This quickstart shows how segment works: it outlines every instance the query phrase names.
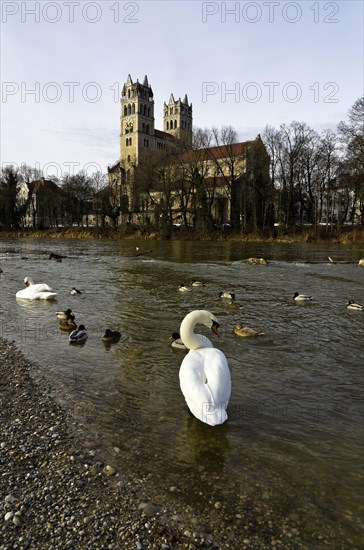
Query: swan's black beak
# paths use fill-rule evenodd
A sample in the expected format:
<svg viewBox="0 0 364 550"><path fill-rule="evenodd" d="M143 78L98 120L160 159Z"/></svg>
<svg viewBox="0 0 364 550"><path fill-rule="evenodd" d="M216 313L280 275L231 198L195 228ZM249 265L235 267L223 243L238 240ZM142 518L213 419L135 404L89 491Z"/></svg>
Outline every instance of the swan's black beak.
<svg viewBox="0 0 364 550"><path fill-rule="evenodd" d="M211 330L219 337L220 335L219 330L218 332L219 324L219 323L215 321L212 321L212 322Z"/></svg>

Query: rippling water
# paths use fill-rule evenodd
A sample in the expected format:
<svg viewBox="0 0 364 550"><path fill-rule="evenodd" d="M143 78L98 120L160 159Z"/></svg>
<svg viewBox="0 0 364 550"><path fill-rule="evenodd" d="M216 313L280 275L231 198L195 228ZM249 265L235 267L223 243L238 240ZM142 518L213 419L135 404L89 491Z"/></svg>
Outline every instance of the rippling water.
<svg viewBox="0 0 364 550"><path fill-rule="evenodd" d="M336 260L357 260L364 257L364 247L226 243L53 240L4 240L0 241L1 336L14 340L26 355L39 363L58 396L63 396L81 422L88 422L90 437L105 447L118 447L120 464L151 475L167 486L183 486L181 498L200 504L214 497L224 501L226 507L239 511L239 502L250 493L256 498L270 498L276 505L305 510L333 524L343 538L359 546L363 500L363 344L364 312L349 312L344 305L349 298L364 304L364 269L354 264L325 264L329 255ZM232 392L226 424L212 429L190 416L179 387L178 370L184 355L171 349L168 338L189 311L200 308L211 310L221 322L221 339L208 335L228 358L232 379ZM75 311L77 323L85 323L90 337L84 347L69 346L67 333L60 332L54 311L69 307ZM58 292L57 303L17 301L14 294L23 287L24 276L31 276L35 282L46 282ZM237 321L266 333L255 339L239 339L232 331ZM220 290L234 291L244 310L232 311L217 297ZM117 345L105 346L100 338L107 327L120 330L123 336ZM179 283L188 284L194 279L202 280L206 286L185 294L178 291ZM297 304L290 299L295 291L315 296L311 304ZM249 265L243 260L251 256L262 256L270 261L268 266ZM50 251L67 257L60 263L48 259ZM69 296L73 285L82 290L81 296Z"/></svg>

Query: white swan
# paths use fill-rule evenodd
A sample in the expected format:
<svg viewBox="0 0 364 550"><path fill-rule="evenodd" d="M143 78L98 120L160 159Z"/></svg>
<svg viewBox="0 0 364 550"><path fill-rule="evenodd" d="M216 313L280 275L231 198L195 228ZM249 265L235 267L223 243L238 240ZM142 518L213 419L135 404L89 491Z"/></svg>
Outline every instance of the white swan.
<svg viewBox="0 0 364 550"><path fill-rule="evenodd" d="M35 285L31 277L25 277L24 281L26 288L16 293L16 298L27 299L31 300L40 299L45 299L47 300L56 298L57 293L53 292L52 288L46 284L41 283Z"/></svg>
<svg viewBox="0 0 364 550"><path fill-rule="evenodd" d="M210 328L219 336L218 329L219 325L215 316L207 310L195 310L186 315L181 324L180 333L182 340L186 346L190 350L182 362L179 373L180 387L191 413L198 419L206 424L214 426L225 422L227 418L226 410L231 392L231 379L227 359L221 351L213 347L212 342L203 335L194 333L195 324L201 323Z"/></svg>

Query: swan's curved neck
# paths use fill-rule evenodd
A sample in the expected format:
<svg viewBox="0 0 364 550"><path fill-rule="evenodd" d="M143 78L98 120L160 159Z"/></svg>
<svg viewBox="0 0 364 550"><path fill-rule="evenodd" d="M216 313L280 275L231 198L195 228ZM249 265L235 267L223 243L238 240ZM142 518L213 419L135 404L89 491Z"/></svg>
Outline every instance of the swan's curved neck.
<svg viewBox="0 0 364 550"><path fill-rule="evenodd" d="M200 348L213 347L213 345L207 337L203 335L194 333L194 328L198 323L207 324L212 321L210 313L204 310L198 310L190 313L184 318L181 324L180 331L181 338L186 347L191 350L195 350Z"/></svg>

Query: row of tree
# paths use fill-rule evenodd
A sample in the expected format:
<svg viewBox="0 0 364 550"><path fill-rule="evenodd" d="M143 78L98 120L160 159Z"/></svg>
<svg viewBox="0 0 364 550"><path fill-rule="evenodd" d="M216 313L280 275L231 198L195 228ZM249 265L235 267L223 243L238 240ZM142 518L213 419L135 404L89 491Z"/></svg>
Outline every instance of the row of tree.
<svg viewBox="0 0 364 550"><path fill-rule="evenodd" d="M237 134L232 127L197 129L193 133L193 150L181 143L172 150L155 151L144 158L132 173L127 166L120 166L120 177L113 179L102 173L66 175L60 180L50 177L60 188L60 194L42 202L49 225L66 225L86 223L90 213L96 214L96 224L102 226L108 221L115 227L121 221L149 224L168 232L176 218L185 226L193 224L197 229L211 230L227 221L235 228L247 231L273 227L274 223L289 228L297 224L342 224L346 221L364 223L364 97L357 100L349 112L347 120L338 124L337 131L329 130L318 133L303 122L293 122L278 129L267 126L262 136L251 142L239 144ZM0 227L15 228L23 226L28 203L19 201L18 193L21 183L31 184L43 176L39 171L23 166L17 170L10 166L2 169L0 176ZM38 202L38 214L41 207Z"/></svg>

